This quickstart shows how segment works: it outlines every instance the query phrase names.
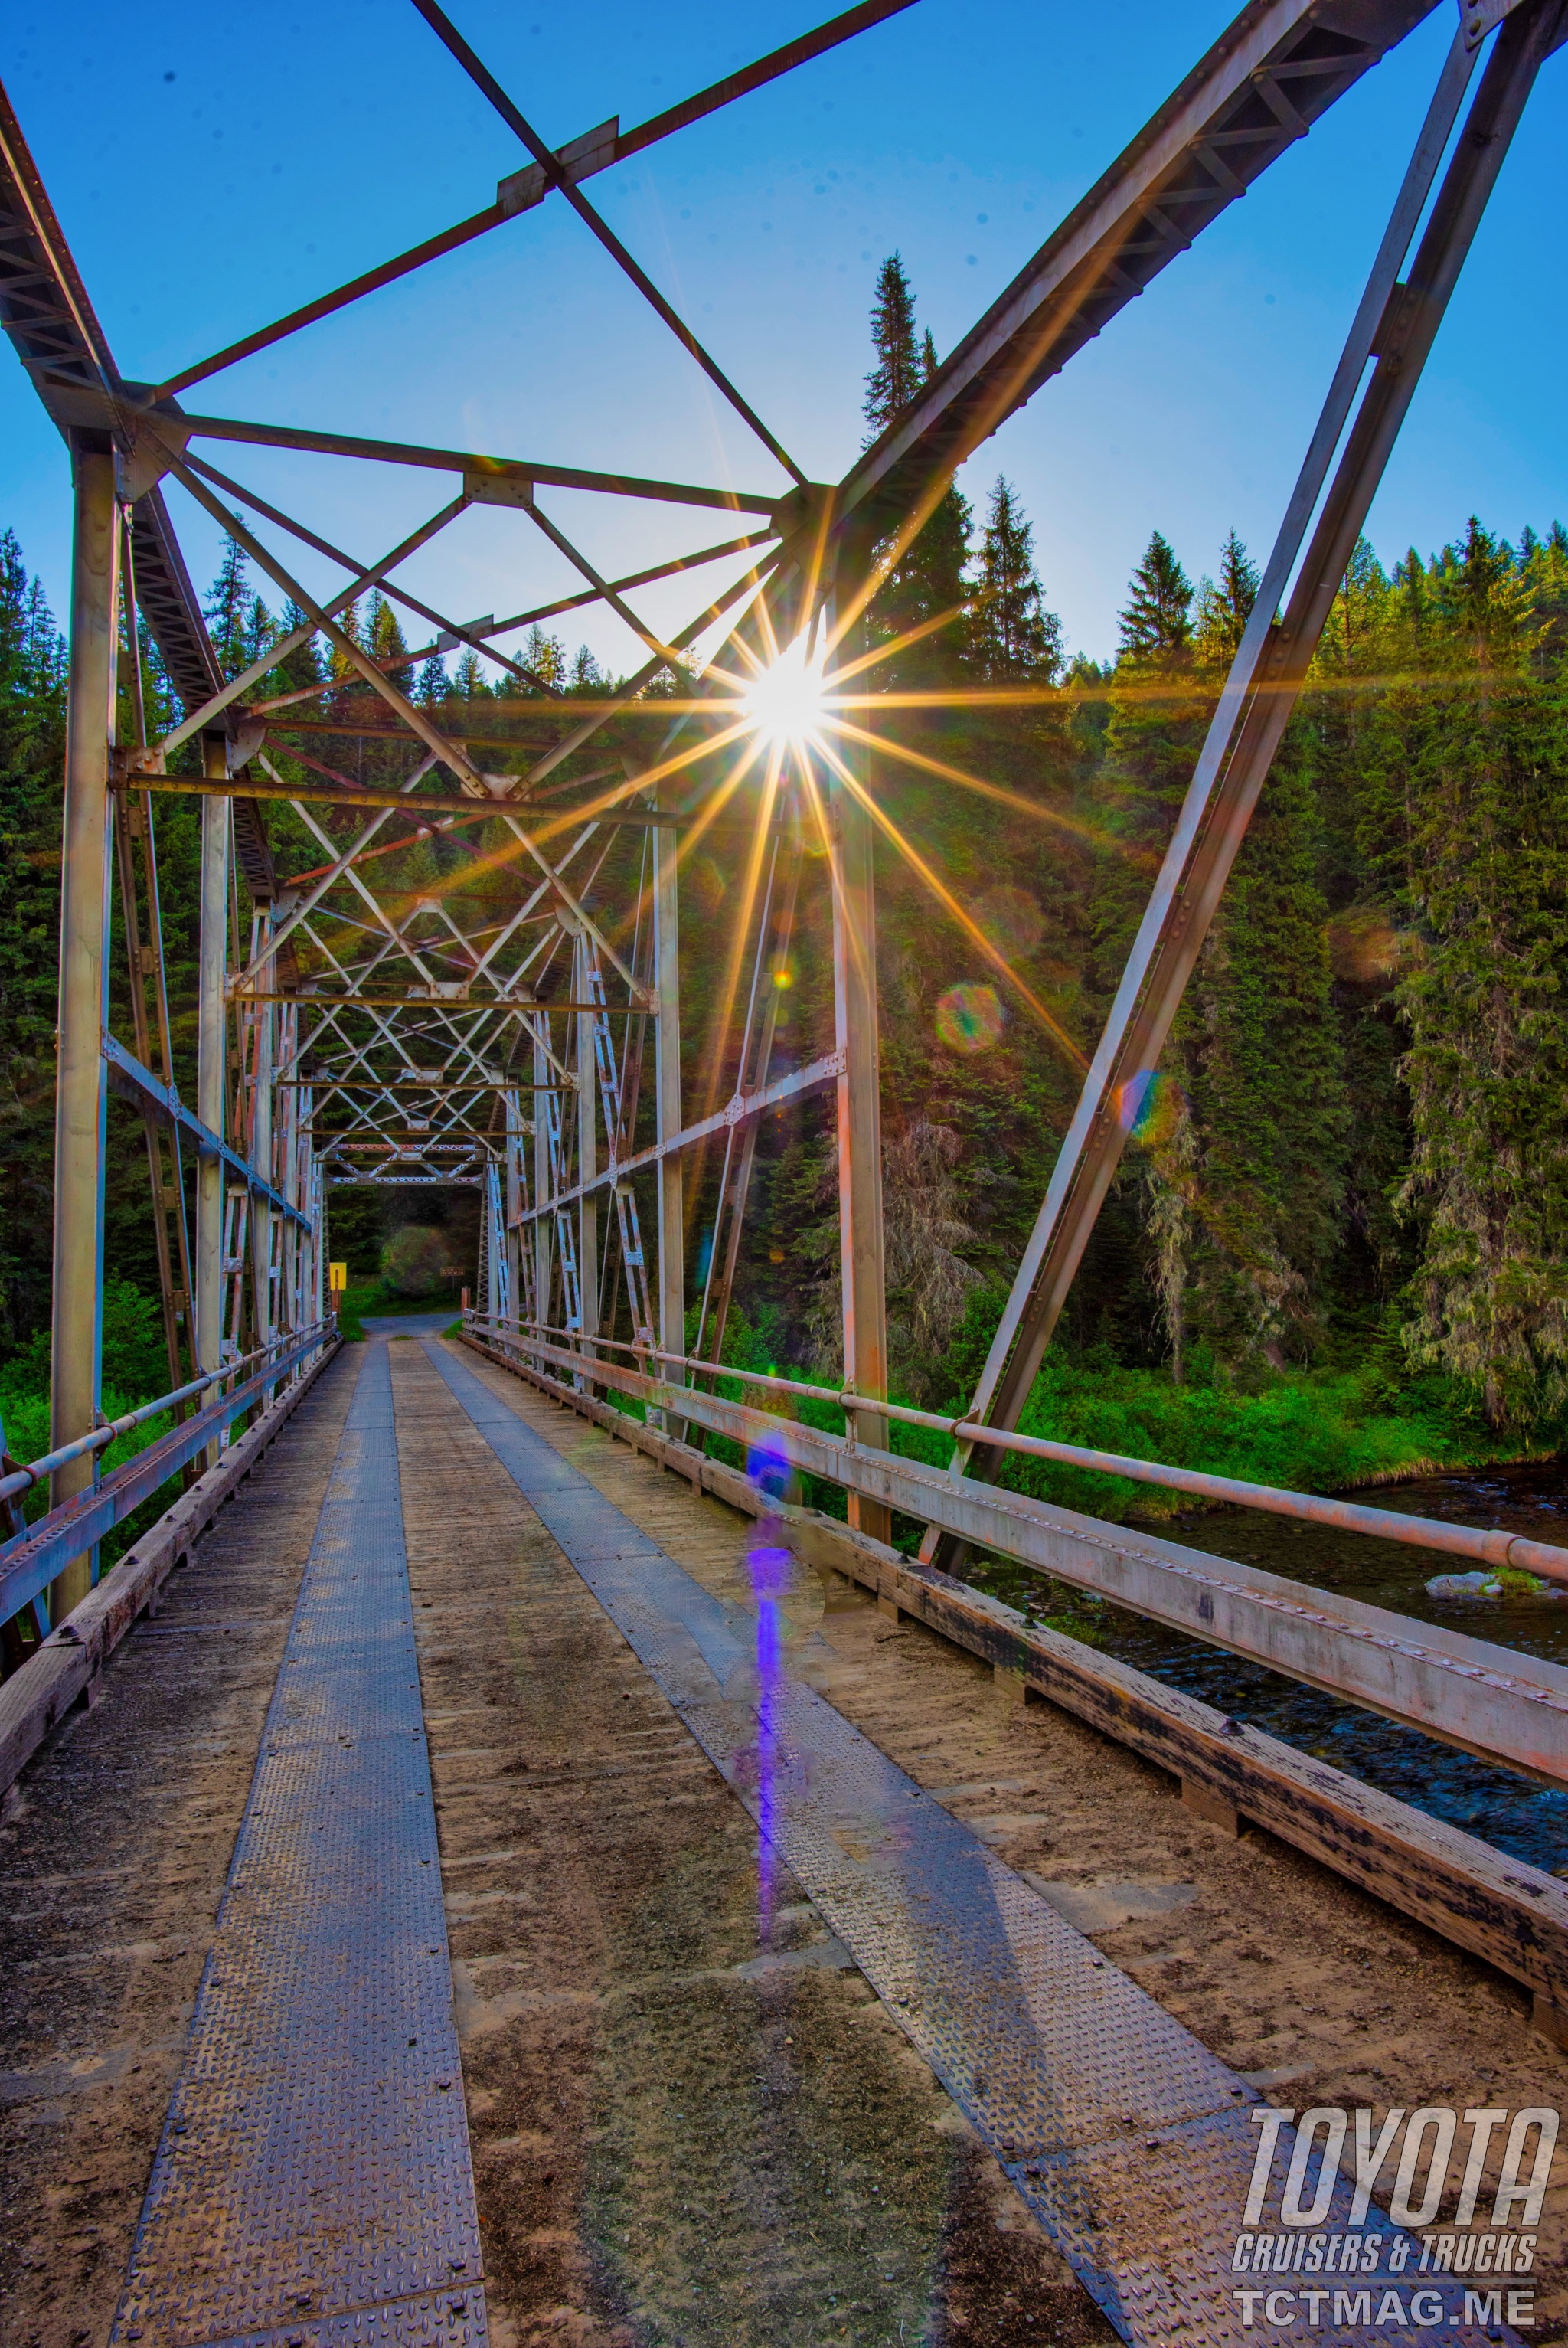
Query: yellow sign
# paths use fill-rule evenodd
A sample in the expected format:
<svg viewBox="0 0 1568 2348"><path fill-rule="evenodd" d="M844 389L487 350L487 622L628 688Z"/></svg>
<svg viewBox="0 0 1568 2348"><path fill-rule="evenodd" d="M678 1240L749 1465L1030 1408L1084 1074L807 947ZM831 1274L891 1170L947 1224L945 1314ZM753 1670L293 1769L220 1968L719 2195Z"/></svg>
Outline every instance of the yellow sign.
<svg viewBox="0 0 1568 2348"><path fill-rule="evenodd" d="M329 1262L329 1288L333 1293L345 1291L348 1284L348 1268L346 1262Z"/></svg>

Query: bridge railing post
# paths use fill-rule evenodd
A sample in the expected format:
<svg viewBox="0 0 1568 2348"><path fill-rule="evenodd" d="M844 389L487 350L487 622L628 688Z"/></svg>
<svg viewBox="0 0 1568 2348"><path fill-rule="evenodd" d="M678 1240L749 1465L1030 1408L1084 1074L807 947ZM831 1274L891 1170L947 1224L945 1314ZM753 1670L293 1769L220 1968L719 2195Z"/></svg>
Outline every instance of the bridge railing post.
<svg viewBox="0 0 1568 2348"><path fill-rule="evenodd" d="M836 1093L844 1374L845 1386L874 1400L887 1396L887 1359L880 1110L879 1021L876 963L874 841L870 819L857 798L835 778L828 789L835 1045L841 1060ZM891 1536L891 1513L881 1504L853 1493L848 1502L851 1524L884 1542ZM888 1446L888 1422L877 1413L856 1410L850 1431L858 1440L879 1449ZM845 745L840 755L863 762L865 754Z"/></svg>
<svg viewBox="0 0 1568 2348"><path fill-rule="evenodd" d="M197 1065L197 1111L200 1120L220 1139L226 1135L227 1012L225 992L228 955L231 808L228 798L215 794L201 799L200 864ZM223 1160L205 1151L199 1159L196 1178L195 1327L199 1362L204 1372L219 1368L222 1353L226 1179ZM213 779L228 778L228 745L220 732L202 735L204 777ZM217 1466L219 1447L216 1437L206 1457L209 1468Z"/></svg>
<svg viewBox="0 0 1568 2348"><path fill-rule="evenodd" d="M678 833L672 829L656 828L652 833L653 893L653 944L658 1007L655 1016L655 1132L660 1145L671 1140L682 1131L682 1087L679 945ZM683 1166L680 1154L671 1151L657 1162L658 1282L658 1340L662 1352L679 1354L685 1353L684 1200ZM650 1415L678 1438L685 1428L661 1413ZM679 1375L664 1365L661 1374L671 1378Z"/></svg>
<svg viewBox="0 0 1568 2348"><path fill-rule="evenodd" d="M107 1018L109 855L109 757L114 721L118 607L118 518L114 455L73 443L75 505L66 777L63 835L52 1292L51 1448L60 1447L93 1431L100 1400L104 1193L108 1086L101 1039ZM71 1560L51 1587L50 1610L56 1623L87 1595L92 1581L91 1553ZM51 1505L56 1507L95 1481L95 1458L88 1455L57 1468L51 1477Z"/></svg>

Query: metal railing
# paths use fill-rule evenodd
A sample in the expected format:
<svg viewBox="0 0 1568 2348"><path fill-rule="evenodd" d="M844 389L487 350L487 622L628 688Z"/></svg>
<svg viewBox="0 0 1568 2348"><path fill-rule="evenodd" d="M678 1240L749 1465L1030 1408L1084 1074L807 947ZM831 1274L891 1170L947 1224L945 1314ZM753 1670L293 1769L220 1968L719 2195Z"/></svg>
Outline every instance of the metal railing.
<svg viewBox="0 0 1568 2348"><path fill-rule="evenodd" d="M469 1313L465 1333L569 1406L607 1419L610 1409L587 1390L614 1388L664 1414L664 1437L689 1422L999 1557L1075 1586L1159 1623L1558 1787L1568 1784L1568 1669L1541 1658L1166 1539L1152 1529L1122 1526L819 1428L803 1420L623 1366L603 1339L559 1346L550 1333ZM1422 1545L1467 1546L1495 1560L1503 1537L1351 1507L1349 1529ZM755 1383L781 1394L837 1404L848 1413L892 1416L950 1434L968 1422L876 1402L845 1390L798 1385L766 1372ZM1158 1478L1245 1500L1266 1493L1282 1513L1307 1516L1321 1506L1312 1497L1164 1469ZM1118 1456L1068 1445L1040 1446L1065 1463L1120 1473ZM666 1353L659 1360L750 1385L753 1373ZM903 1570L937 1587L953 1584L933 1567L907 1563ZM1009 1436L1009 1444L1027 1452L1040 1439ZM1548 1552L1549 1560L1568 1569L1568 1554ZM1126 1462L1147 1471L1159 1463Z"/></svg>
<svg viewBox="0 0 1568 2348"><path fill-rule="evenodd" d="M596 1352L610 1349L682 1369L841 1407L853 1438L854 1418L860 1413L938 1433L956 1444L985 1442L990 1447L1185 1493L1465 1558L1493 1568L1511 1567L1568 1584L1568 1550L1497 1529L1471 1528L1329 1497L1307 1494L996 1428L959 1416L954 1417L766 1373L595 1336L585 1343ZM502 1330L516 1342L557 1337L582 1345L579 1334L534 1323L486 1322L475 1313L476 1324Z"/></svg>
<svg viewBox="0 0 1568 2348"><path fill-rule="evenodd" d="M234 1376L250 1364L261 1363L251 1376L132 1457L95 1485L53 1509L0 1545L0 1622L6 1622L45 1591L67 1565L90 1550L266 1394L266 1390L318 1351L333 1333L334 1322L327 1318L221 1365L220 1369L8 1476L1 1490L29 1488L55 1466L113 1441L115 1436L169 1407L183 1396Z"/></svg>
<svg viewBox="0 0 1568 2348"><path fill-rule="evenodd" d="M320 1333L327 1324L322 1321L303 1332L292 1332L201 1375L169 1393L98 1426L89 1433L0 1477L0 1501L22 1495L36 1487L56 1469L76 1459L107 1448L122 1435L234 1375L250 1363L266 1358L297 1338Z"/></svg>

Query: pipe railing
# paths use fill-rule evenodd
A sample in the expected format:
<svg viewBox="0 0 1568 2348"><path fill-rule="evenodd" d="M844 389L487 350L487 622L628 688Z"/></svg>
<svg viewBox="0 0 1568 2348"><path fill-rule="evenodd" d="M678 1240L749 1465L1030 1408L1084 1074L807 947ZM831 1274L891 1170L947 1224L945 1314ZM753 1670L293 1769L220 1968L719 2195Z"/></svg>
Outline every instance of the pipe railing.
<svg viewBox="0 0 1568 2348"><path fill-rule="evenodd" d="M1568 1584L1568 1550L1496 1529L1489 1531L1323 1496L1316 1496L996 1428L960 1416L953 1417L814 1384L598 1336L590 1338L533 1323L491 1323L474 1312L467 1317L525 1344L528 1338L566 1338L579 1348L611 1349L680 1368L838 1406L844 1410L853 1443L855 1415L860 1412L938 1433L956 1443L984 1441L994 1448L1307 1521L1464 1558L1492 1568L1510 1567ZM594 1356L581 1353L585 1371Z"/></svg>
<svg viewBox="0 0 1568 2348"><path fill-rule="evenodd" d="M744 1395L748 1385L827 1403L882 1416L880 1400L707 1362L700 1368L742 1387L743 1399L671 1382L609 1357L633 1348L592 1339L558 1346L551 1333L469 1312L464 1335L561 1400L604 1421L614 1415L589 1389L616 1390L662 1414L666 1437L689 1422L764 1457L961 1540L972 1548L1068 1582L1165 1626L1558 1787L1568 1785L1568 1669L1525 1653L1174 1541L1153 1530L1128 1528L822 1428ZM1281 1513L1339 1516L1346 1506L1115 1456L1011 1435L1011 1446L1110 1474L1130 1467L1217 1498L1268 1500ZM1350 1529L1422 1546L1439 1543L1496 1558L1509 1538L1358 1508L1346 1513ZM950 1434L969 1422L893 1405L886 1415ZM1568 1554L1515 1542L1511 1550L1568 1570ZM948 1579L934 1568L907 1564L902 1570L939 1589ZM648 1347L643 1355L688 1369L693 1358Z"/></svg>
<svg viewBox="0 0 1568 2348"><path fill-rule="evenodd" d="M332 1339L334 1325L330 1318L282 1336L256 1353L229 1362L202 1383L220 1382L259 1360L261 1365L241 1383L133 1455L97 1483L61 1503L0 1544L0 1623L8 1620L48 1588L65 1566L91 1549L245 1412L265 1398L268 1389Z"/></svg>
<svg viewBox="0 0 1568 2348"><path fill-rule="evenodd" d="M244 1355L236 1357L164 1395L118 1417L0 1478L0 1501L15 1497L32 1489L58 1468L74 1460L110 1447L120 1436L238 1373L249 1364L270 1356L296 1340L318 1334L327 1325L323 1322L311 1324L304 1330L291 1332Z"/></svg>

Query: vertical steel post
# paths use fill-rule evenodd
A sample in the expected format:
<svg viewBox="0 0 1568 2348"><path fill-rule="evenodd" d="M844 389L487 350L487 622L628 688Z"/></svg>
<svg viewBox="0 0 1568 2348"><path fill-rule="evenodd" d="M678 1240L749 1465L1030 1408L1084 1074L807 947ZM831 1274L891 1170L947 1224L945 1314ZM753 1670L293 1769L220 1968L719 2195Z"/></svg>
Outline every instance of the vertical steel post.
<svg viewBox="0 0 1568 2348"><path fill-rule="evenodd" d="M538 1014L533 1022L534 1207L542 1210L553 1197L545 1090L553 1079L545 1045L548 1014ZM533 1223L535 1316L541 1328L548 1324L551 1287L551 1216L540 1210Z"/></svg>
<svg viewBox="0 0 1568 2348"><path fill-rule="evenodd" d="M504 1237L508 1272L508 1289L512 1321L519 1323L525 1316L525 1293L522 1278L523 1249L518 1224L524 1203L524 1187L522 1168L523 1126L519 1096L515 1087L507 1086L504 1096L506 1128L506 1178L504 1200Z"/></svg>
<svg viewBox="0 0 1568 2348"><path fill-rule="evenodd" d="M575 1013L578 1129L577 1179L579 1186L592 1180L598 1173L598 1082L592 1012ZM598 1334L600 1304L599 1205L597 1194L583 1194L579 1200L579 1274L582 1303L583 1352L594 1351L588 1341ZM574 941L573 994L580 1004L593 1000L590 941L584 932Z"/></svg>
<svg viewBox="0 0 1568 2348"><path fill-rule="evenodd" d="M256 1005L257 1025L252 1072L254 1086L251 1118L251 1161L257 1174L276 1187L274 1163L274 1113L273 1081L276 1006L268 1000ZM270 1203L259 1194L252 1194L251 1208L253 1344L265 1346L273 1335L274 1304L272 1275L273 1215ZM261 970L261 990L268 994L275 991L274 963L269 954ZM270 940L273 922L270 906L260 911L258 925L262 938ZM264 1389L264 1399L272 1401L272 1388Z"/></svg>
<svg viewBox="0 0 1568 2348"><path fill-rule="evenodd" d="M682 1090L679 942L678 838L673 829L655 829L652 833L654 969L657 1001L655 1018L655 1132L658 1144L668 1142L682 1130ZM680 1157L672 1153L657 1160L658 1284L659 1345L666 1352L684 1354L685 1320L683 1166ZM661 1374L682 1383L684 1375L663 1365ZM668 1431L679 1435L683 1429L672 1425Z"/></svg>
<svg viewBox="0 0 1568 2348"><path fill-rule="evenodd" d="M836 1092L841 1294L845 1385L874 1400L887 1397L887 1366L880 1107L880 1066L873 827L862 802L836 776L830 776L827 793L835 1002L835 1043L841 1060ZM857 594L869 567L871 548L856 531L840 551L834 587L836 600ZM850 1496L850 1523L876 1540L891 1540L891 1516L885 1505ZM848 1422L851 1437L873 1447L887 1447L889 1424L880 1414L856 1410ZM864 789L870 780L866 753L851 747L845 760ZM862 633L863 623L841 649L849 655Z"/></svg>
<svg viewBox="0 0 1568 2348"><path fill-rule="evenodd" d="M213 795L201 799L198 994L198 1117L220 1139L225 1134L227 1022L225 990L229 911L230 803L227 797ZM224 1291L225 1171L221 1159L203 1153L197 1166L195 1311L197 1353L204 1372L220 1366ZM203 736L203 772L210 779L227 778L227 742L222 735ZM207 1452L208 1466L217 1465L219 1447L216 1438Z"/></svg>
<svg viewBox="0 0 1568 2348"><path fill-rule="evenodd" d="M107 1135L107 1086L101 1040L107 1012L109 832L108 782L115 684L118 539L114 458L78 445L73 448L75 503L66 784L63 836L52 1292L51 1445L57 1447L92 1431L100 1397L104 1167ZM50 1615L56 1624L87 1594L92 1581L92 1558L86 1553L69 1563L50 1588ZM95 1481L96 1462L87 1457L56 1470L51 1479L51 1505L58 1505Z"/></svg>
<svg viewBox="0 0 1568 2348"><path fill-rule="evenodd" d="M835 778L829 791L835 1046L842 1058L836 1088L840 1242L845 1385L858 1395L885 1400L887 1377L879 1088L879 1048L873 841L871 820L859 802ZM891 1540L891 1514L884 1505L850 1494L850 1522L877 1540ZM876 1448L887 1447L887 1421L876 1413L856 1411L854 1431L857 1440Z"/></svg>

